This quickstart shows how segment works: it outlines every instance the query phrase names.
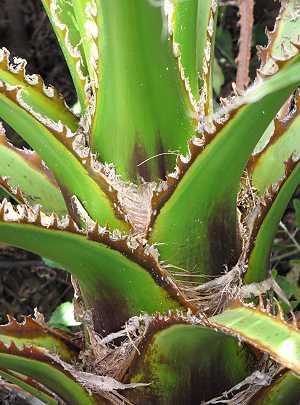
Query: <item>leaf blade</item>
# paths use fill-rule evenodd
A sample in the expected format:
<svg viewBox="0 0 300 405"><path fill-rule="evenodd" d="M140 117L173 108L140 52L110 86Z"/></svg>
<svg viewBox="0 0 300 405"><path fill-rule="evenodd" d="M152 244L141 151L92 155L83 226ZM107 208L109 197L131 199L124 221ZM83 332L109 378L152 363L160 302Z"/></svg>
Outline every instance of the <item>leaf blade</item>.
<svg viewBox="0 0 300 405"><path fill-rule="evenodd" d="M277 318L271 316L267 313L254 308L240 305L227 309L223 313L210 318L209 321L215 326L226 333L232 334L249 343L260 350L267 352L276 361L299 374L300 370L300 335L299 330Z"/></svg>
<svg viewBox="0 0 300 405"><path fill-rule="evenodd" d="M2 344L0 346L0 367L6 369L12 370L35 379L57 394L66 401L71 401L75 404L80 404L84 403L88 405L95 405L96 403L95 398L91 397L87 391L66 371L54 361L54 359L47 355L47 353L33 347L29 348L19 349L12 345L8 347Z"/></svg>
<svg viewBox="0 0 300 405"><path fill-rule="evenodd" d="M267 277L269 270L269 260L273 243L277 230L279 221L283 215L288 203L292 197L294 192L300 183L300 162L296 166L288 175L276 196L275 193L275 199L271 199L271 203L266 204L267 208L267 212L261 218L257 217L258 225L254 223L254 228L252 231L249 255L248 268L245 274L244 279L246 283L258 282L263 280ZM291 164L292 160L288 163Z"/></svg>
<svg viewBox="0 0 300 405"><path fill-rule="evenodd" d="M292 53L296 51L295 45L299 40L299 25L300 19L299 14L297 11L297 4L292 0L288 0L285 2L281 3L281 7L275 23L273 31L269 32L267 30L268 42L266 48L260 48L260 55L261 63L260 72L263 74L272 74L276 68L276 60L280 60L285 59L287 54Z"/></svg>
<svg viewBox="0 0 300 405"><path fill-rule="evenodd" d="M92 309L96 329L102 333L112 330L118 330L130 317L142 312L153 313L157 311L163 313L171 309L178 309L185 306L180 301L182 295L162 269L160 275L154 268L157 264L151 254L135 243L133 251L137 250L135 257L140 257L140 262L130 261L131 243L125 239L113 237L106 232L96 230L90 234L91 238L99 241L90 240L82 233L60 224L48 229L21 219L17 213L11 211L10 221L5 213L4 221L0 221L0 239L4 242L20 247L55 261L78 279L88 307ZM6 205L5 211L12 209ZM49 228L49 217L47 220ZM113 308L110 304L114 302ZM129 255L128 259L124 254ZM63 251L60 246L64 246Z"/></svg>
<svg viewBox="0 0 300 405"><path fill-rule="evenodd" d="M253 185L260 195L264 194L271 185L279 180L284 175L285 167L284 161L285 163L293 153L296 156L300 154L300 135L300 95L298 91L295 100L295 105L292 112L282 120L277 119L271 124L272 128L267 130L268 142L264 148L252 156L248 166Z"/></svg>
<svg viewBox="0 0 300 405"><path fill-rule="evenodd" d="M73 344L69 336L58 332L53 329L49 328L46 324L42 324L29 317L26 317L22 323L18 323L14 318L9 318L9 323L0 326L0 340L3 344L8 345L14 343L17 347L21 348L25 346L33 345L37 347L47 349L48 351L58 355L62 360L67 361L75 360L79 353L79 347Z"/></svg>
<svg viewBox="0 0 300 405"><path fill-rule="evenodd" d="M189 84L194 98L199 103L199 107L202 115L210 115L212 112L212 87L211 78L212 74L214 39L216 25L217 9L217 3L213 0L204 2L200 0L193 0L184 2L179 0L174 1L173 22L173 30L174 40L180 48L180 61L186 80Z"/></svg>
<svg viewBox="0 0 300 405"><path fill-rule="evenodd" d="M196 127L195 108L191 103L183 81L180 76L176 55L173 54L172 41L169 37L166 29L168 24L166 13L161 2L156 8L153 2L145 1L133 3L127 0L118 0L114 2L99 1L97 24L102 33L98 37L98 51L101 56L98 65L98 75L99 87L97 91L95 110L92 128L92 147L99 155L102 161L113 162L121 175L127 179L136 179L140 174L146 181L165 176L165 171L172 167L173 161L171 152L178 149L186 150L185 140L193 134ZM107 140L107 133L114 141L114 148ZM138 24L138 28L133 29L132 20ZM112 97L115 103L110 103Z"/></svg>
<svg viewBox="0 0 300 405"><path fill-rule="evenodd" d="M150 326L142 348L141 354L135 361L130 370L130 382L151 381L150 386L138 391L128 393L133 395L128 398L136 403L139 394L146 403L201 403L201 401L207 401L217 394L221 394L233 385L245 378L251 370L251 353L244 347L238 347L238 343L232 338L200 325L181 324L179 320L170 320L165 322L161 320L155 325L154 319L154 326ZM230 356L230 363L227 356Z"/></svg>
<svg viewBox="0 0 300 405"><path fill-rule="evenodd" d="M28 142L44 161L52 171L62 190L67 204L70 203L67 199L74 195L81 201L84 207L91 217L96 219L103 225L109 224L113 228L118 228L126 231L129 227L123 220L118 218L114 209L113 204L108 197L88 171L90 167L83 164L84 159L80 157L82 150L76 153L74 144L78 138L82 140L82 134L74 136L69 129L61 124L53 127L48 121L44 122L39 122L22 104L18 98L18 90L0 86L0 116L4 118L12 128L22 136L24 140Z"/></svg>
<svg viewBox="0 0 300 405"><path fill-rule="evenodd" d="M0 175L8 177L8 182L10 187L19 187L28 204L32 205L40 204L46 213L56 212L59 216L66 215L67 209L63 197L55 181L45 167L43 167L42 162L34 152L26 150L21 150L16 148L8 142L4 133L0 130L0 152L1 156L0 167Z"/></svg>
<svg viewBox="0 0 300 405"><path fill-rule="evenodd" d="M69 2L60 0L42 0L43 5L51 23L56 36L63 53L73 80L80 103L82 111L86 109L88 104L88 100L85 87L87 83L86 74L87 76L86 62L81 44L81 38L76 23L73 7Z"/></svg>
<svg viewBox="0 0 300 405"><path fill-rule="evenodd" d="M20 375L21 374L16 374L11 371L5 370L0 369L0 375L4 380L9 382L19 387L23 390L29 393L33 396L46 404L51 405L58 405L58 402L47 394L42 391L41 388L36 386L36 384L31 381L28 381L29 379Z"/></svg>
<svg viewBox="0 0 300 405"><path fill-rule="evenodd" d="M270 386L263 389L256 394L251 400L254 405L279 405L283 403L283 400L287 404L294 404L298 402L300 398L300 382L299 378L291 372L287 371L286 372L280 373L274 378L274 382Z"/></svg>
<svg viewBox="0 0 300 405"><path fill-rule="evenodd" d="M10 53L5 47L0 50L0 80L11 86L16 86L19 90L21 99L37 114L48 117L52 121L57 123L60 121L64 122L73 132L78 128L78 120L66 105L61 95L52 87L46 86L42 78L38 75L26 75L26 67L27 63L25 60L18 58L14 58L14 66L9 62Z"/></svg>
<svg viewBox="0 0 300 405"><path fill-rule="evenodd" d="M281 70L278 74L249 91L242 99L242 104L233 110L231 118L223 124L212 134L208 132L204 133L206 140L206 145L203 150L203 138L190 141L190 155L189 159L179 157L177 171L169 177L169 186L166 191L158 192L154 199L153 208L157 210L158 214L154 220L150 237L152 242L162 242L159 248L162 259L186 271L208 275L216 275L221 273L226 265L230 268L236 263L239 253L239 241L237 235L236 200L241 176L251 153L255 145L280 107L290 94L300 82L299 69L299 55L291 61L291 65ZM182 235L179 242L176 235ZM283 86L283 77L287 87ZM253 128L254 120L258 124Z"/></svg>

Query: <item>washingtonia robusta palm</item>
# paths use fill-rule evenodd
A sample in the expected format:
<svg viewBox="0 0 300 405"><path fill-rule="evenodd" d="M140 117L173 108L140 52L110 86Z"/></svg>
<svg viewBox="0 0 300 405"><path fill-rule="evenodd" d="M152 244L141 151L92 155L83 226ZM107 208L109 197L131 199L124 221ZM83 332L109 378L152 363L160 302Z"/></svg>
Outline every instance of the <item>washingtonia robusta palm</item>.
<svg viewBox="0 0 300 405"><path fill-rule="evenodd" d="M294 314L283 315L280 308L274 312L274 303L261 300L259 308L249 302L265 287L265 292L273 286L269 273L269 256L278 223L300 180L299 151L300 118L299 111L300 58L299 54L300 12L297 0L282 1L281 9L267 47L259 51L261 65L254 84L242 94L226 99L217 109L213 104L214 39L218 5L216 0L167 0L159 2L144 0L42 0L68 65L78 97L81 114L75 115L52 87L47 87L38 75L26 76L24 59L11 59L6 48L0 52L0 115L35 151L20 150L9 143L1 128L0 157L1 185L19 205L3 200L0 212L0 240L53 260L73 276L76 318L82 322L82 345L75 344L71 337L48 327L39 314L36 319L26 318L21 325L11 318L8 324L0 327L0 376L46 403L95 404L101 403L176 404L216 403L231 398L237 403L279 404L294 404L300 399L300 336Z"/></svg>

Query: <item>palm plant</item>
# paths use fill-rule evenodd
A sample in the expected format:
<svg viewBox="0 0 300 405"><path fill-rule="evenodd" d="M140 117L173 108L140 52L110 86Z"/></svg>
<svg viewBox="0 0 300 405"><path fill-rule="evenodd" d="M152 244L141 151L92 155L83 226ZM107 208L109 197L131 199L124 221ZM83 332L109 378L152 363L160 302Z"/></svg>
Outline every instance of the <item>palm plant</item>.
<svg viewBox="0 0 300 405"><path fill-rule="evenodd" d="M80 343L70 335L48 327L40 313L19 323L12 319L0 328L0 376L45 403L94 404L110 403L167 404L225 403L294 404L300 399L300 337L294 312L284 314L274 301L260 295L277 288L270 274L269 258L278 223L300 180L300 99L298 87L300 83L300 8L297 0L282 1L281 9L267 46L259 51L261 65L254 84L241 94L235 94L217 107L213 102L214 39L218 6L216 0L72 0L42 0L66 60L77 92L80 114L74 114L55 90L45 85L40 76L25 74L25 60L11 58L6 48L0 53L0 115L34 150L20 150L9 143L1 127L0 162L1 185L17 203L3 201L0 210L0 241L30 251L54 261L73 276L75 316L82 324Z"/></svg>

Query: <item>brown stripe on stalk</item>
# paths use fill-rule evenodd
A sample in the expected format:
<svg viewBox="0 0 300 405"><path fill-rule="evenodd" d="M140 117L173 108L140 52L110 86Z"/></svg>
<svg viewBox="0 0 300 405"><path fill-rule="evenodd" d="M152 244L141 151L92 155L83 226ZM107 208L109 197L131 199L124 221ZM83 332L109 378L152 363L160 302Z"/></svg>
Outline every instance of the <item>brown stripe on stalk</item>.
<svg viewBox="0 0 300 405"><path fill-rule="evenodd" d="M104 336L111 332L117 331L120 327L120 325L124 325L127 321L129 316L129 312L128 305L127 301L122 297L120 295L116 289L105 286L105 295L103 294L100 299L94 299L90 300L84 290L82 290L86 303L86 307L90 308L92 315L93 330L100 335ZM111 309L113 304L113 310Z"/></svg>
<svg viewBox="0 0 300 405"><path fill-rule="evenodd" d="M249 75L249 70L251 54L252 37L252 33L254 20L254 0L239 0L239 9L240 19L239 23L240 27L239 48L239 51L237 59L237 75L236 82L238 92L243 92L248 85L250 80Z"/></svg>
<svg viewBox="0 0 300 405"><path fill-rule="evenodd" d="M133 171L132 176L135 176L137 172L138 174L144 181L149 182L151 181L151 176L153 169L157 175L159 179L164 179L166 175L166 168L167 164L166 157L169 153L164 151L164 149L161 135L158 129L155 139L155 149L152 156L147 155L147 153L143 145L139 140L138 134L136 134L137 141L135 143L133 152L132 157ZM155 157L155 166L153 163Z"/></svg>
<svg viewBox="0 0 300 405"><path fill-rule="evenodd" d="M138 141L134 144L134 148L132 156L132 162L133 166L132 169L133 173L131 174L136 175L135 171L137 171L138 175L143 178L144 181L150 181L151 177L151 173L147 163L147 159L148 157L144 147L143 144Z"/></svg>

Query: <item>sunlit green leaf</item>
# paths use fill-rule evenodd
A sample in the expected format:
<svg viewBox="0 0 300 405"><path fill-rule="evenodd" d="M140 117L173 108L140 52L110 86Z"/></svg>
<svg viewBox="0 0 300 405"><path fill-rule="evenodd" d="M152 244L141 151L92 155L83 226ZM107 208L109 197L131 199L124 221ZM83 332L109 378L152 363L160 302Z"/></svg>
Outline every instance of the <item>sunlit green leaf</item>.
<svg viewBox="0 0 300 405"><path fill-rule="evenodd" d="M97 89L98 76L97 67L98 60L100 56L97 44L97 41L99 33L99 28L97 25L96 19L98 11L97 6L99 2L98 0L93 2L89 0L73 0L72 2L73 12L76 19L77 25L78 30L80 34L80 40L84 54L91 87L95 93Z"/></svg>
<svg viewBox="0 0 300 405"><path fill-rule="evenodd" d="M269 353L272 358L288 368L298 373L300 372L300 332L291 325L283 322L279 319L271 316L267 312L263 312L251 307L238 306L227 310L220 314L209 319L213 325L249 343L258 349Z"/></svg>
<svg viewBox="0 0 300 405"><path fill-rule="evenodd" d="M213 0L204 1L198 0L183 1L179 0L175 0L174 5L174 9L171 15L173 24L174 36L174 40L180 50L180 63L182 67L185 78L190 87L194 99L198 101L201 93L200 105L201 104L202 113L206 115L212 113L212 70L214 62L213 58L214 42L217 14L217 3Z"/></svg>
<svg viewBox="0 0 300 405"><path fill-rule="evenodd" d="M252 157L252 161L250 163L250 173L253 185L261 196L271 185L279 180L284 175L285 169L284 163L294 152L295 156L300 155L300 96L297 95L293 111L294 112L283 120L279 120L277 119L271 123L271 127L267 131L267 145L262 150Z"/></svg>
<svg viewBox="0 0 300 405"><path fill-rule="evenodd" d="M74 315L74 307L73 303L69 302L64 302L58 306L52 314L50 319L48 323L51 327L60 328L66 328L80 325L81 323L75 320Z"/></svg>

